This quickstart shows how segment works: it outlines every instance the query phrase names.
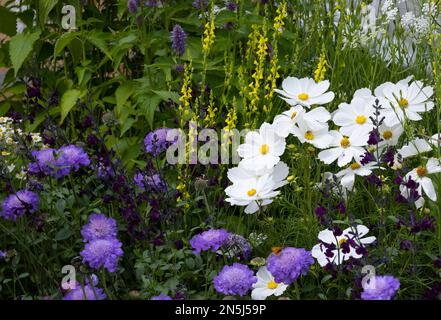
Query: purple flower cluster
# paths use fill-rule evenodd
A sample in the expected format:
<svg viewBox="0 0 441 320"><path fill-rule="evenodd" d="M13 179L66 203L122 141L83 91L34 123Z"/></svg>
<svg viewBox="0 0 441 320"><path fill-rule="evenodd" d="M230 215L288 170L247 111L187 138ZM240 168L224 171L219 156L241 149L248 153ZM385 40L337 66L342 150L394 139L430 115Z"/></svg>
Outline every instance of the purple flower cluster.
<svg viewBox="0 0 441 320"><path fill-rule="evenodd" d="M371 278L361 294L361 300L391 300L400 286L400 283L398 279L392 276L375 276Z"/></svg>
<svg viewBox="0 0 441 320"><path fill-rule="evenodd" d="M72 289L64 296L63 300L102 300L106 299L106 295L103 290L104 289L98 288L97 289L94 285L88 284L84 285L86 286L77 286L73 289Z"/></svg>
<svg viewBox="0 0 441 320"><path fill-rule="evenodd" d="M117 270L119 258L123 255L122 244L116 237L117 231L116 221L112 218L108 218L101 214L92 214L89 219L89 223L82 228L81 233L83 237L83 241L86 242L85 248L80 254L83 258L83 263L87 263L91 268L96 269L103 267L112 273Z"/></svg>
<svg viewBox="0 0 441 320"><path fill-rule="evenodd" d="M175 25L171 33L172 49L175 51L176 55L181 56L185 53L186 45L186 40L187 36L185 32L181 26L179 25Z"/></svg>
<svg viewBox="0 0 441 320"><path fill-rule="evenodd" d="M73 145L66 145L57 150L50 148L31 152L35 162L29 163L28 171L33 174L50 175L60 178L70 174L71 170L77 172L81 166L90 166L90 160L86 152L80 147Z"/></svg>
<svg viewBox="0 0 441 320"><path fill-rule="evenodd" d="M145 151L153 156L158 156L161 152L166 150L172 143L169 141L167 141L167 134L169 130L168 128L159 128L147 134L147 135L144 140Z"/></svg>
<svg viewBox="0 0 441 320"><path fill-rule="evenodd" d="M285 248L277 254L273 253L269 256L267 266L268 269L274 277L275 281L279 283L283 282L288 285L292 283L297 280L300 275L306 275L310 267L314 262L310 251L300 248L287 247Z"/></svg>
<svg viewBox="0 0 441 320"><path fill-rule="evenodd" d="M257 278L254 276L254 272L247 266L239 263L235 263L231 266L225 265L220 273L214 278L214 286L217 292L227 295L236 295L243 296L247 294L251 288L253 284L257 282Z"/></svg>
<svg viewBox="0 0 441 320"><path fill-rule="evenodd" d="M13 219L15 222L17 218L22 216L27 213L32 214L38 210L39 198L37 194L33 192L25 189L19 191L14 194L9 195L4 201L2 205L2 216L8 220Z"/></svg>
<svg viewBox="0 0 441 320"><path fill-rule="evenodd" d="M134 182L136 186L140 188L142 190L152 191L160 193L166 192L167 191L167 187L165 183L161 178L159 174L153 174L152 176L148 176L144 175L141 173L137 173L134 178Z"/></svg>
<svg viewBox="0 0 441 320"><path fill-rule="evenodd" d="M151 300L173 300L170 296L166 295L163 295L162 293L157 296L154 296L149 299Z"/></svg>
<svg viewBox="0 0 441 320"><path fill-rule="evenodd" d="M198 254L202 251L206 251L210 250L215 252L221 248L227 241L229 237L229 232L224 229L211 229L196 235L190 240L190 245L192 246L194 254Z"/></svg>

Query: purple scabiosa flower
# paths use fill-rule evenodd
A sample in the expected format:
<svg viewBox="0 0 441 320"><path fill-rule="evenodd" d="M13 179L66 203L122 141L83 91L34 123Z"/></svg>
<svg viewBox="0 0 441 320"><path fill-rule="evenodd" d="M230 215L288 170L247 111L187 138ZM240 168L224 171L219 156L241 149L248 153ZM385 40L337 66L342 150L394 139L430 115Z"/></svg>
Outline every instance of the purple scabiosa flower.
<svg viewBox="0 0 441 320"><path fill-rule="evenodd" d="M176 55L181 56L185 53L186 45L186 40L187 36L185 32L181 26L177 24L173 28L172 33L171 31L172 49L175 51Z"/></svg>
<svg viewBox="0 0 441 320"><path fill-rule="evenodd" d="M273 253L269 256L267 266L268 269L274 277L275 281L279 283L283 282L288 285L297 280L300 275L306 275L310 267L314 262L310 251L300 248L287 247L285 248L277 254Z"/></svg>
<svg viewBox="0 0 441 320"><path fill-rule="evenodd" d="M37 194L26 189L18 191L14 194L9 195L4 201L2 205L2 214L4 218L8 220L13 219L15 222L18 217L22 216L27 213L31 214L38 210L39 198Z"/></svg>
<svg viewBox="0 0 441 320"><path fill-rule="evenodd" d="M118 239L112 238L110 239L97 239L90 242L86 244L84 250L80 254L83 258L83 262L88 264L91 268L96 269L103 267L107 269L111 273L115 272L117 268L119 258L124 254L121 248L122 244Z"/></svg>
<svg viewBox="0 0 441 320"><path fill-rule="evenodd" d="M398 279L392 276L375 276L371 278L365 286L363 291L361 294L361 300L391 300L400 286L400 283Z"/></svg>
<svg viewBox="0 0 441 320"><path fill-rule="evenodd" d="M128 11L131 13L136 13L138 9L139 4L139 0L128 0Z"/></svg>
<svg viewBox="0 0 441 320"><path fill-rule="evenodd" d="M247 294L251 288L253 284L257 282L257 278L254 276L254 272L247 266L239 263L235 263L231 266L225 265L220 273L214 278L214 286L216 291L223 294L228 295L236 295L243 296Z"/></svg>
<svg viewBox="0 0 441 320"><path fill-rule="evenodd" d="M173 300L170 296L162 294L161 292L158 296L154 296L149 299L151 300Z"/></svg>
<svg viewBox="0 0 441 320"><path fill-rule="evenodd" d="M0 260L3 259L5 259L7 255L7 251L0 250Z"/></svg>
<svg viewBox="0 0 441 320"><path fill-rule="evenodd" d="M224 251L227 257L231 258L233 257L237 257L241 259L245 260L250 258L252 249L250 244L249 243L243 236L236 234L232 234L230 233L224 245L225 249Z"/></svg>
<svg viewBox="0 0 441 320"><path fill-rule="evenodd" d="M194 0L193 4L192 4L196 9L201 10L201 4L203 8L205 10L206 10L208 5L207 4L207 0Z"/></svg>
<svg viewBox="0 0 441 320"><path fill-rule="evenodd" d="M98 239L107 239L116 238L117 232L117 224L115 219L106 217L105 215L98 213L100 214L94 214L90 215L88 224L84 225L81 231L81 233L84 242L92 241Z"/></svg>
<svg viewBox="0 0 441 320"><path fill-rule="evenodd" d="M157 156L163 151L171 144L167 139L167 133L169 129L165 128L159 128L147 134L147 135L144 140L144 144L146 152L154 156Z"/></svg>
<svg viewBox="0 0 441 320"><path fill-rule="evenodd" d="M224 229L211 229L194 236L190 241L190 245L191 245L195 254L198 254L202 251L206 251L210 250L216 252L222 246L227 242L229 236L229 232Z"/></svg>
<svg viewBox="0 0 441 320"><path fill-rule="evenodd" d="M60 148L59 151L59 155L57 160L57 164L58 168L57 176L61 177L66 175L70 173L73 168L75 172L79 170L80 166L90 166L90 160L86 152L80 147L73 145L68 145Z"/></svg>
<svg viewBox="0 0 441 320"><path fill-rule="evenodd" d="M36 174L51 175L53 174L56 167L56 161L55 156L57 151L51 148L41 150L32 152L32 157L35 159L34 162L30 163L28 167L28 171L32 174Z"/></svg>
<svg viewBox="0 0 441 320"><path fill-rule="evenodd" d="M102 300L106 299L106 295L103 290L104 289L98 288L97 288L88 284L83 287L81 286L76 286L76 288L71 290L64 296L63 300Z"/></svg>
<svg viewBox="0 0 441 320"><path fill-rule="evenodd" d="M167 191L167 187L163 180L161 178L159 174L155 174L151 176L146 176L141 173L137 173L134 178L134 182L136 186L140 188L142 190L146 190L158 192L165 192Z"/></svg>

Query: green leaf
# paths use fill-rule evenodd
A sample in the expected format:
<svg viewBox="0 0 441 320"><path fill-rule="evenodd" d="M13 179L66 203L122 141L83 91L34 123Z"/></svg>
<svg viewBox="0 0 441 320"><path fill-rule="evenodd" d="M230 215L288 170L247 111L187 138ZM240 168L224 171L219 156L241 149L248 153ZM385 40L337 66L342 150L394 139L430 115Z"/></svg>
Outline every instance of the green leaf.
<svg viewBox="0 0 441 320"><path fill-rule="evenodd" d="M55 45L54 52L54 58L60 54L63 50L73 39L77 38L78 34L77 32L69 32L62 34L58 39Z"/></svg>
<svg viewBox="0 0 441 320"><path fill-rule="evenodd" d="M70 111L74 106L76 104L77 100L84 96L85 92L81 92L80 90L75 89L71 89L66 91L63 95L61 99L60 105L61 111L61 117L60 124L62 123Z"/></svg>
<svg viewBox="0 0 441 320"><path fill-rule="evenodd" d="M141 103L140 107L141 115L145 116L150 127L154 126L153 125L154 114L157 107L161 100L161 96L149 96L142 100Z"/></svg>
<svg viewBox="0 0 441 320"><path fill-rule="evenodd" d="M159 96L164 100L167 101L170 99L174 102L177 103L179 103L179 99L180 97L178 93L177 92L169 91L155 91L153 90L154 93Z"/></svg>
<svg viewBox="0 0 441 320"><path fill-rule="evenodd" d="M2 6L0 6L0 21L3 23L0 23L0 33L3 33L9 36L12 36L16 34L16 15L8 10L8 9Z"/></svg>
<svg viewBox="0 0 441 320"><path fill-rule="evenodd" d="M55 240L59 241L64 240L65 240L71 237L72 233L69 227L66 226L58 232L55 236Z"/></svg>
<svg viewBox="0 0 441 320"><path fill-rule="evenodd" d="M15 76L16 76L23 63L28 56L32 50L34 43L39 39L41 31L38 31L34 33L26 33L18 34L11 38L9 46L9 51L10 57L14 70Z"/></svg>
<svg viewBox="0 0 441 320"><path fill-rule="evenodd" d="M39 22L42 27L43 27L51 10L53 9L58 2L58 0L40 0L39 3Z"/></svg>
<svg viewBox="0 0 441 320"><path fill-rule="evenodd" d="M118 88L115 93L117 107L122 107L131 95L133 94L135 87L133 82L126 82L121 85Z"/></svg>
<svg viewBox="0 0 441 320"><path fill-rule="evenodd" d="M86 40L95 46L100 50L111 60L113 60L111 55L109 51L105 40L106 36L107 35L103 32L99 32L95 31L96 32L91 32L89 33L85 36Z"/></svg>

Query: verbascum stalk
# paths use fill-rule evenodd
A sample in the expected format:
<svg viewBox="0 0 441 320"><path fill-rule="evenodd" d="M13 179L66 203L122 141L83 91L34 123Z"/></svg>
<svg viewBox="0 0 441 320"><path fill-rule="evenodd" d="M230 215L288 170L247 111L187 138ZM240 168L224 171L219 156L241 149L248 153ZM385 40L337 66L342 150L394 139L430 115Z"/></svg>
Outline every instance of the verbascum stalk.
<svg viewBox="0 0 441 320"><path fill-rule="evenodd" d="M324 49L323 49L320 55L318 63L316 68L314 72L314 79L317 83L322 81L325 79L327 68L327 62L325 53Z"/></svg>
<svg viewBox="0 0 441 320"><path fill-rule="evenodd" d="M186 122L190 117L190 113L191 109L190 107L190 103L192 96L192 89L191 89L193 69L191 59L190 62L185 65L183 84L181 88L181 95L179 99L180 103L179 105L180 119L181 128L184 128Z"/></svg>
<svg viewBox="0 0 441 320"><path fill-rule="evenodd" d="M204 27L204 31L202 39L202 47L204 56L208 56L209 53L211 48L214 43L215 35L214 30L215 32L214 16L213 11L210 16L210 21L206 22L205 26Z"/></svg>
<svg viewBox="0 0 441 320"><path fill-rule="evenodd" d="M215 107L214 102L214 98L212 90L210 93L209 102L206 115L204 119L204 127L214 127L216 123L216 118L218 109Z"/></svg>

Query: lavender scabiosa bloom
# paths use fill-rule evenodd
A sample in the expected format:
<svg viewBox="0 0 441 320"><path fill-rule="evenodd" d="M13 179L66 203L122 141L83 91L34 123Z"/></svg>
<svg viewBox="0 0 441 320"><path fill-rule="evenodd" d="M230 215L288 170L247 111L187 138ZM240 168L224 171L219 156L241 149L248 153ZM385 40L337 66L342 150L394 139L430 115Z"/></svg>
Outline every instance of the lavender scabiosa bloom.
<svg viewBox="0 0 441 320"><path fill-rule="evenodd" d="M314 262L310 251L300 248L287 247L277 254L273 252L269 257L267 261L268 262L267 267L268 269L274 277L275 281L279 283L283 282L288 285L297 280L300 275L306 275L310 267Z"/></svg>
<svg viewBox="0 0 441 320"><path fill-rule="evenodd" d="M84 225L81 231L81 233L84 242L92 241L98 239L107 239L116 238L117 232L117 225L115 219L109 218L102 214L92 214L89 218L88 224Z"/></svg>
<svg viewBox="0 0 441 320"><path fill-rule="evenodd" d="M7 255L7 251L0 250L0 260L3 259L5 259Z"/></svg>
<svg viewBox="0 0 441 320"><path fill-rule="evenodd" d="M400 283L398 279L392 276L386 275L388 276L375 276L371 278L368 283L364 286L364 290L361 294L361 300L391 300L400 286Z"/></svg>
<svg viewBox="0 0 441 320"><path fill-rule="evenodd" d="M236 234L229 234L229 235L224 245L226 254L226 256L230 258L234 257L238 257L241 259L246 259L250 258L252 249L250 244L249 243L243 236Z"/></svg>
<svg viewBox="0 0 441 320"><path fill-rule="evenodd" d="M28 165L28 169L29 173L36 174L51 175L54 173L56 166L56 161L55 156L57 151L51 148L41 150L32 152L32 157L36 160Z"/></svg>
<svg viewBox="0 0 441 320"><path fill-rule="evenodd" d="M154 156L157 156L163 151L171 144L167 139L167 133L169 129L165 128L159 128L147 134L147 135L144 140L144 144L146 152Z"/></svg>
<svg viewBox="0 0 441 320"><path fill-rule="evenodd" d="M88 264L92 269L98 269L102 267L106 268L109 272L113 273L117 270L118 262L119 258L124 254L121 248L122 244L118 239L112 238L110 239L97 239L90 242L86 244L84 250L80 254L83 258L83 262Z"/></svg>
<svg viewBox="0 0 441 320"><path fill-rule="evenodd" d="M173 28L172 33L171 31L172 49L175 51L176 55L181 56L185 53L186 45L186 40L187 36L185 32L181 26L177 24Z"/></svg>
<svg viewBox="0 0 441 320"><path fill-rule="evenodd" d="M131 13L136 13L138 9L139 4L139 0L128 0L128 11Z"/></svg>
<svg viewBox="0 0 441 320"><path fill-rule="evenodd" d="M229 233L224 229L211 229L194 236L190 241L190 245L191 245L195 254L199 254L202 251L206 251L210 250L215 252L228 241Z"/></svg>
<svg viewBox="0 0 441 320"><path fill-rule="evenodd" d="M25 189L19 191L14 194L9 195L4 201L2 205L3 208L2 213L3 217L8 220L13 219L15 222L18 217L22 216L26 213L31 214L38 210L39 198L37 194L31 191Z"/></svg>
<svg viewBox="0 0 441 320"><path fill-rule="evenodd" d="M257 282L257 278L254 276L254 272L247 266L239 263L235 263L231 266L225 265L220 273L214 278L214 286L217 292L227 295L236 295L243 296L247 294L251 288L253 284Z"/></svg>
<svg viewBox="0 0 441 320"><path fill-rule="evenodd" d="M137 187L138 187L142 190L147 190L157 192L165 192L167 191L167 187L163 180L161 178L159 174L155 174L151 176L146 176L141 173L137 173L134 178L134 182Z"/></svg>
<svg viewBox="0 0 441 320"><path fill-rule="evenodd" d="M102 300L106 299L106 295L103 290L104 289L93 287L89 284L88 284L83 287L81 286L76 286L75 289L70 290L64 297L63 300Z"/></svg>
<svg viewBox="0 0 441 320"><path fill-rule="evenodd" d="M170 296L162 294L161 292L158 296L154 296L149 299L151 300L173 300Z"/></svg>
<svg viewBox="0 0 441 320"><path fill-rule="evenodd" d="M57 164L58 168L57 176L60 177L67 175L71 172L72 168L75 172L79 170L80 166L90 166L90 160L86 152L80 147L73 145L68 145L60 148L59 151L59 156L57 160Z"/></svg>

